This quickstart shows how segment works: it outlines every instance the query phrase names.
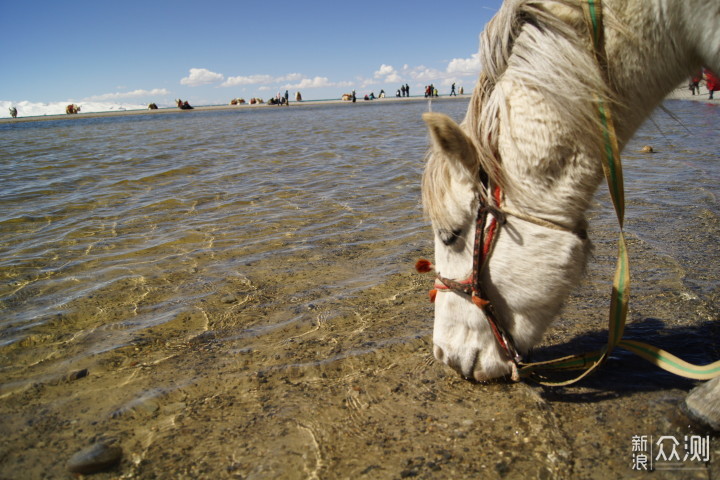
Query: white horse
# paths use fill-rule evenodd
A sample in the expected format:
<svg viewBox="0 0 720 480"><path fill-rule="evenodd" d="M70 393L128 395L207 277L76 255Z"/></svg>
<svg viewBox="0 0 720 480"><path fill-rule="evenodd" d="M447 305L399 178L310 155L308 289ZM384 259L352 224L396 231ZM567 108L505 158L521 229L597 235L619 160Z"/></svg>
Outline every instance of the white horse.
<svg viewBox="0 0 720 480"><path fill-rule="evenodd" d="M603 177L601 154L603 133L598 123L598 98L612 108L620 149L669 92L702 66L720 72L720 2L703 0L605 0L603 10L607 72L597 62L581 0L507 0L482 33L480 55L483 67L464 121L459 126L444 114L425 113L432 144L422 182L423 203L435 234L435 269L443 278L462 282L470 276L473 263L476 215L482 205L493 205L492 191L501 186L504 196L500 209L485 208L489 223L504 221L494 234L495 241L486 264L478 270L483 292L509 342L521 356L538 342L583 272L591 245L586 236L586 212ZM514 350L501 348L502 334L494 336L486 315L488 309L478 308L469 295L457 293L436 280L434 356L470 379L484 381L512 374Z"/></svg>

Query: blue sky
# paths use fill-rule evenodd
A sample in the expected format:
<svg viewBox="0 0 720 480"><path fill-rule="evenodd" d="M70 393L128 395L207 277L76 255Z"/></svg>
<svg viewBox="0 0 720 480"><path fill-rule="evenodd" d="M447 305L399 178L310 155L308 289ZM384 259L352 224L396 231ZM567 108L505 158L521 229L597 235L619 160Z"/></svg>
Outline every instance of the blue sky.
<svg viewBox="0 0 720 480"><path fill-rule="evenodd" d="M349 4L327 1L302 2L238 0L169 1L131 0L120 2L73 0L64 1L0 0L0 18L4 19L0 46L0 116L6 116L9 104L21 104L28 112L33 105L77 104L133 107L153 101L166 106L179 97L197 105L227 104L231 98L270 97L280 90L301 91L305 99L338 98L342 93L354 89L360 94L384 90L392 95L401 83L408 83L414 95L426 84L433 83L443 92L453 81L470 91L480 68L476 57L479 33L501 4L500 0L459 0L443 6L439 2L419 1L395 2L371 0Z"/></svg>

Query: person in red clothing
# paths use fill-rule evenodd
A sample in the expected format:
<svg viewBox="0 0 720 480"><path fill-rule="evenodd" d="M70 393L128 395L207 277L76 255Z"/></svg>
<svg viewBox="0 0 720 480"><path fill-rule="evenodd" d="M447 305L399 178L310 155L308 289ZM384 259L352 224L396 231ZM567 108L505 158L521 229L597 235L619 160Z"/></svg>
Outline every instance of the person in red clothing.
<svg viewBox="0 0 720 480"><path fill-rule="evenodd" d="M704 71L705 75L706 85L709 92L709 99L713 99L713 95L714 91L720 90L720 78L716 74L706 68Z"/></svg>
<svg viewBox="0 0 720 480"><path fill-rule="evenodd" d="M689 85L689 89L691 90L693 96L700 93L699 84L703 77L703 73L702 69L690 77Z"/></svg>

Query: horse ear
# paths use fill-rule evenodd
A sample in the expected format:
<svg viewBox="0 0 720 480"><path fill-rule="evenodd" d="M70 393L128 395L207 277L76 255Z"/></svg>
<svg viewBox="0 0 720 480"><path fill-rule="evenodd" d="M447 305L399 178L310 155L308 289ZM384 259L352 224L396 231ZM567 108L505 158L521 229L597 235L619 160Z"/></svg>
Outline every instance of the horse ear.
<svg viewBox="0 0 720 480"><path fill-rule="evenodd" d="M428 127L433 145L434 149L454 161L458 162L474 175L478 167L477 154L475 147L472 141L465 133L458 124L446 115L438 113L428 113L423 113L422 117Z"/></svg>

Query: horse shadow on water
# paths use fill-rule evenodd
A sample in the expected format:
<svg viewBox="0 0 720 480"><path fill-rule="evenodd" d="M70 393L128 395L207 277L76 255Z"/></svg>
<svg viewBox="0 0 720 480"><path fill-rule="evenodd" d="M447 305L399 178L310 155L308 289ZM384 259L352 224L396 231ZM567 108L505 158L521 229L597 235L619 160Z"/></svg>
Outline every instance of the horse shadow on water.
<svg viewBox="0 0 720 480"><path fill-rule="evenodd" d="M622 348L615 348L606 362L598 370L571 387L543 387L542 396L548 400L572 403L592 403L642 392L660 391L673 389L690 390L702 382L675 375ZM662 320L655 318L646 319L626 324L624 339L643 341L672 353L686 361L698 365L704 365L717 360L720 355L720 325L714 320L688 326L667 327ZM607 343L608 334L606 330L597 330L576 337L560 345L536 347L527 357L530 362L544 361L575 354L596 351ZM579 371L565 372L564 377L552 377L553 379L572 378L579 376ZM578 391L578 386L585 387Z"/></svg>

